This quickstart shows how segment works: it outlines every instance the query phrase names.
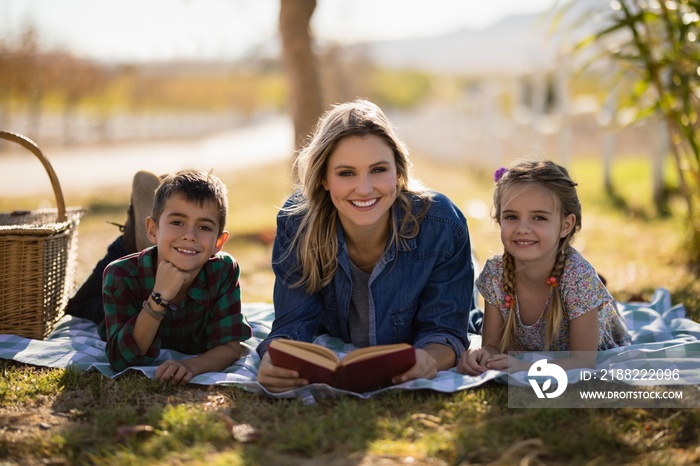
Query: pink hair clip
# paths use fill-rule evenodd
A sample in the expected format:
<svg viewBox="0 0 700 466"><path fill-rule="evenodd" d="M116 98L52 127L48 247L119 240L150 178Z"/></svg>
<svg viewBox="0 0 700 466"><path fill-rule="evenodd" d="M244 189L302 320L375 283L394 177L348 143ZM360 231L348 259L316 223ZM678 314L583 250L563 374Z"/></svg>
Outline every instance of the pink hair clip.
<svg viewBox="0 0 700 466"><path fill-rule="evenodd" d="M502 178L504 174L508 172L508 169L504 167L499 167L494 173L494 180L496 183Z"/></svg>

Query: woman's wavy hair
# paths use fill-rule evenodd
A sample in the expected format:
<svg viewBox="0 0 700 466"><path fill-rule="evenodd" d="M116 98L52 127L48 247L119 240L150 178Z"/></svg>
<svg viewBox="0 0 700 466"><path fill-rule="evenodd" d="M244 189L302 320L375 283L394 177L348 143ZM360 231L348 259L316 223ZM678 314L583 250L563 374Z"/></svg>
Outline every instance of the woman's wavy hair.
<svg viewBox="0 0 700 466"><path fill-rule="evenodd" d="M416 180L412 178L408 149L398 136L382 110L375 104L366 100L359 99L334 106L321 117L312 135L295 160L296 188L301 194L299 201L285 211L290 215L301 215L301 223L287 253L291 254L296 248L301 278L291 286L304 287L308 293L316 293L331 281L338 268L337 256L339 247L337 232L338 213L322 183L326 176L328 160L340 141L348 137L357 136L362 137L372 135L379 137L389 146L394 154L398 177L397 194L391 219L391 245L397 248L399 243L418 235L421 222L432 200L432 194ZM412 200L415 196L421 201L421 207L417 213L412 212Z"/></svg>
<svg viewBox="0 0 700 466"><path fill-rule="evenodd" d="M494 208L493 217L499 224L504 200L517 194L513 192L513 188L536 184L541 185L551 192L555 201L555 208L559 208L561 220L573 213L576 218L575 225L567 235L559 241L558 253L551 274L560 282L567 256L568 247L574 236L581 229L581 207L576 188L577 184L571 178L565 168L551 161L544 161L528 161L519 163L508 169L498 181L494 193ZM553 287L552 296L549 301L545 338L545 350L550 350L563 318L562 302L558 287ZM504 250L503 259L503 285L505 294L515 297L517 291L515 275L515 265L513 256ZM499 344L499 351L504 352L514 349L516 321L515 309L513 306L508 313L502 338Z"/></svg>

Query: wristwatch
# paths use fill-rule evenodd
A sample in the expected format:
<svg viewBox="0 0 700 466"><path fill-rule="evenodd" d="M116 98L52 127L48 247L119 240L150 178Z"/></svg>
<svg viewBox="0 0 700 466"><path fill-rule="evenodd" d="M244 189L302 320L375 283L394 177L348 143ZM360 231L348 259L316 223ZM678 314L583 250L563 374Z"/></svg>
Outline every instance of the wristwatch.
<svg viewBox="0 0 700 466"><path fill-rule="evenodd" d="M169 305L169 301L163 298L160 293L154 292L152 292L151 297L156 304L157 305L161 307L165 308Z"/></svg>

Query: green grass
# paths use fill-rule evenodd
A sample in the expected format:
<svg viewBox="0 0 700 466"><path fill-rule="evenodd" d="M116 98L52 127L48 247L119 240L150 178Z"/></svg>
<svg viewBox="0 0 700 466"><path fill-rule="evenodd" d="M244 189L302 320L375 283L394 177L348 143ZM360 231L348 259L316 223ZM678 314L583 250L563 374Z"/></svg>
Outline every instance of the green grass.
<svg viewBox="0 0 700 466"><path fill-rule="evenodd" d="M277 400L229 386L166 387L135 373L113 381L99 374L33 367L4 360L0 361L0 464L61 464L148 465L152 464L235 465L329 465L413 464L424 465L509 464L599 465L608 464L672 465L700 463L700 412L696 409L509 409L507 387L493 382L451 395L432 392L388 392L364 401L350 396L323 400L308 406L300 400ZM629 157L617 160L613 173L619 199L609 199L602 190L602 173L598 160L577 158L571 167L583 204L584 226L574 244L606 279L615 298L650 298L655 287L664 286L671 291L674 303L683 303L692 317L700 317L698 279L687 273L682 258L683 216L656 217L649 196L652 178L644 160ZM230 190L231 214L228 228L233 235L225 248L241 262L243 298L248 301L271 301L273 277L270 267L270 232L274 231L276 211L289 191L288 164L283 163L221 175ZM491 202L492 174L438 163L418 154L414 156L415 169L425 183L449 195L467 214L474 247L481 259L500 252L501 246L495 225L488 215ZM84 277L118 231L105 221L124 222L128 190L121 193L94 195L70 202L89 208L80 225L80 275ZM230 425L251 425L254 435L248 439L233 436ZM19 199L0 199L1 212L19 205ZM24 199L24 206L31 209L37 199ZM133 426L149 426L148 431L134 432Z"/></svg>

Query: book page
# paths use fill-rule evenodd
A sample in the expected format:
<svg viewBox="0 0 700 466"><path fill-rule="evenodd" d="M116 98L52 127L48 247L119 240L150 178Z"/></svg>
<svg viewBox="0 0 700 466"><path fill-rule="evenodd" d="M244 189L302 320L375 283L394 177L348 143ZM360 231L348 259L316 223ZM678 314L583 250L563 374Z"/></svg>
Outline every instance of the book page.
<svg viewBox="0 0 700 466"><path fill-rule="evenodd" d="M331 350L316 344L291 340L280 339L272 341L271 345L273 345L279 350L295 356L331 370L335 370L340 360L336 353Z"/></svg>
<svg viewBox="0 0 700 466"><path fill-rule="evenodd" d="M348 353L342 361L343 364L347 364L372 358L385 354L394 352L408 348L411 348L411 345L403 343L397 344L373 346L358 349Z"/></svg>

